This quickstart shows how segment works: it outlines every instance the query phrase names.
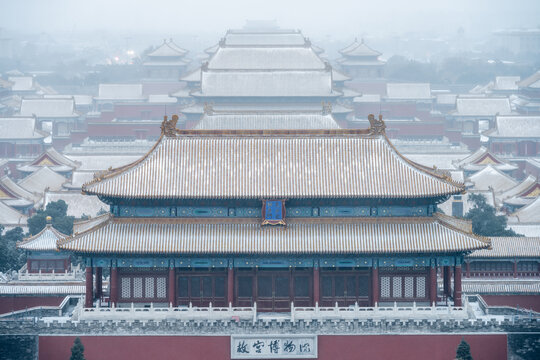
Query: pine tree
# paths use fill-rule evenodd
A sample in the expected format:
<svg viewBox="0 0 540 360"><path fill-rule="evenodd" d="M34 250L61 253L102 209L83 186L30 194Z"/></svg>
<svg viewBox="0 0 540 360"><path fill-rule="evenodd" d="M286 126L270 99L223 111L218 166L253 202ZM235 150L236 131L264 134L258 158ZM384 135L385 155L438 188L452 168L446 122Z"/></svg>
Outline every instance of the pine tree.
<svg viewBox="0 0 540 360"><path fill-rule="evenodd" d="M456 350L456 359L461 360L473 360L473 359L470 352L470 347L468 343L462 337L462 339Z"/></svg>
<svg viewBox="0 0 540 360"><path fill-rule="evenodd" d="M74 343L71 349L71 355L70 360L85 360L84 355L84 347L79 337L77 337L74 341Z"/></svg>

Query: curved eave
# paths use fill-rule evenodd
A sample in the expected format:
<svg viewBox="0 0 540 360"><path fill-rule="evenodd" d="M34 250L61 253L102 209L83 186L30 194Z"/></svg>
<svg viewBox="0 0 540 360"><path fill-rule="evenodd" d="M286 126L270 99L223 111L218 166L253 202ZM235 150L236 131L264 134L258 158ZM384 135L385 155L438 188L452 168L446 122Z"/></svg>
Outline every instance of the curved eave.
<svg viewBox="0 0 540 360"><path fill-rule="evenodd" d="M83 254L172 255L259 255L358 255L419 254L461 254L490 247L489 240L464 231L436 217L428 218L412 218L362 219L350 218L328 219L324 223L317 219L307 219L289 220L287 227L261 227L259 219L204 219L124 218L112 219L82 233L63 240L58 243L59 249ZM150 240L148 234L155 234Z"/></svg>

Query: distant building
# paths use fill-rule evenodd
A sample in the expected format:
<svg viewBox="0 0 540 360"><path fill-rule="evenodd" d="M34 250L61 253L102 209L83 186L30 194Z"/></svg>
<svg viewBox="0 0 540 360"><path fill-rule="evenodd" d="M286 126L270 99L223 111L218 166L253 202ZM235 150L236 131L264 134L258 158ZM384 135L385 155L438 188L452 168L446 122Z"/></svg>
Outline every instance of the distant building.
<svg viewBox="0 0 540 360"><path fill-rule="evenodd" d="M185 72L186 68L190 61L184 57L189 52L175 44L172 39L168 40L165 39L161 45L146 55L146 58L143 64L146 80L151 81L178 81L181 75Z"/></svg>
<svg viewBox="0 0 540 360"><path fill-rule="evenodd" d="M337 60L337 62L341 69L349 76L356 79L367 79L380 78L384 77L384 71L385 61L378 59L382 54L366 45L363 38L359 43L356 38L353 43L339 51L342 57Z"/></svg>
<svg viewBox="0 0 540 360"><path fill-rule="evenodd" d="M6 117L0 119L0 158L23 157L29 157L38 155L43 152L45 145L45 140L49 134L43 131L38 128L36 118L32 117Z"/></svg>
<svg viewBox="0 0 540 360"><path fill-rule="evenodd" d="M495 40L495 49L503 49L514 54L527 54L531 55L540 53L540 29L507 29L505 30L498 30L493 33Z"/></svg>
<svg viewBox="0 0 540 360"><path fill-rule="evenodd" d="M514 102L519 113L527 115L540 115L540 70L534 74L518 83L519 96Z"/></svg>
<svg viewBox="0 0 540 360"><path fill-rule="evenodd" d="M334 71L330 65L318 56L310 41L304 37L300 31L280 29L267 31L229 30L219 43L208 62L204 63L200 70L190 73L182 79L187 82L188 91L183 90L175 93L181 103L189 103L189 98L194 99L194 103L185 107L182 111L188 122L194 124L204 112L204 104L212 104L214 109L228 111L248 111L283 112L320 111L324 105L345 108L337 103L344 95L340 89L347 77ZM337 120L344 120L352 109L342 112L332 111Z"/></svg>
<svg viewBox="0 0 540 360"><path fill-rule="evenodd" d="M483 133L488 138L487 142L491 152L508 156L523 157L537 157L540 153L540 116L525 116L496 116L493 128Z"/></svg>
<svg viewBox="0 0 540 360"><path fill-rule="evenodd" d="M63 273L69 271L71 266L70 255L66 253L59 252L56 245L58 240L66 238L68 235L62 233L55 229L51 224L51 217L47 216L47 226L37 234L29 237L25 239L21 242L17 243L17 248L25 250L27 257L27 266L28 272L35 273L43 272L44 273Z"/></svg>

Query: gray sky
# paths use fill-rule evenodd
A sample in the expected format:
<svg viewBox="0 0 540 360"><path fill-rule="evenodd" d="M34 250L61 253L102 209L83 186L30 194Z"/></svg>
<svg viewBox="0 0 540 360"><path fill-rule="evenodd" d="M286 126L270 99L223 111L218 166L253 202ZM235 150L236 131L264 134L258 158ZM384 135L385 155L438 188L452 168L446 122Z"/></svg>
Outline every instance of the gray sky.
<svg viewBox="0 0 540 360"><path fill-rule="evenodd" d="M242 27L246 19L276 20L281 27L302 29L305 34L313 36L353 34L387 35L410 32L453 33L461 26L469 33L478 32L489 32L497 28L520 27L538 27L540 23L540 0L450 0L446 1L426 0L335 0L328 1L314 0L213 0L39 0L0 0L0 26L9 31L44 32L101 30L136 33L216 33L223 34L226 29Z"/></svg>

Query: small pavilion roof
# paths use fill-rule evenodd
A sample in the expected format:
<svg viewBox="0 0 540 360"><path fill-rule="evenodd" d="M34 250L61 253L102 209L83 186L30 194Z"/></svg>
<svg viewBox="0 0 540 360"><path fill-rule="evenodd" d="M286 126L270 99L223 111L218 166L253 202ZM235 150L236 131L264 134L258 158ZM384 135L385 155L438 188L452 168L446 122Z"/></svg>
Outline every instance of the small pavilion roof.
<svg viewBox="0 0 540 360"><path fill-rule="evenodd" d="M456 161L456 166L465 170L472 171L478 171L484 168L489 165L501 171L512 171L518 169L518 166L512 164L498 157L490 152L487 148L483 146L470 155L457 162Z"/></svg>
<svg viewBox="0 0 540 360"><path fill-rule="evenodd" d="M353 43L344 48L339 51L342 55L346 56L357 57L376 57L381 55L381 53L371 48L365 44L363 38L359 43L356 38Z"/></svg>
<svg viewBox="0 0 540 360"><path fill-rule="evenodd" d="M7 80L13 84L11 88L12 91L34 91L37 89L34 85L34 78L31 76L10 76Z"/></svg>
<svg viewBox="0 0 540 360"><path fill-rule="evenodd" d="M477 172L469 177L469 180L474 183L474 190L487 190L492 189L498 193L503 192L517 185L518 183L517 181L506 174L488 164L485 168Z"/></svg>
<svg viewBox="0 0 540 360"><path fill-rule="evenodd" d="M147 56L155 58L162 57L182 57L186 55L188 51L180 47L174 43L172 39L165 39L162 44L150 53Z"/></svg>
<svg viewBox="0 0 540 360"><path fill-rule="evenodd" d="M213 130L185 130L169 129L158 141L151 151L135 163L101 174L93 181L83 186L83 192L106 197L133 198L280 198L399 198L444 197L462 192L465 185L451 181L449 176L442 175L409 161L399 154L384 135L384 122L373 119L373 128L361 130Z"/></svg>
<svg viewBox="0 0 540 360"><path fill-rule="evenodd" d="M221 254L351 254L442 253L462 252L489 247L489 241L464 230L442 217L436 215L432 217L400 218L349 218L287 219L287 227L262 227L259 219L210 219L150 218L140 219L111 217L95 227L58 242L59 249L73 251L80 253L135 254Z"/></svg>
<svg viewBox="0 0 540 360"><path fill-rule="evenodd" d="M491 248L487 249L477 250L468 255L469 258L517 258L515 257L524 258L540 258L540 237L490 237L491 243Z"/></svg>
<svg viewBox="0 0 540 360"><path fill-rule="evenodd" d="M56 172L67 172L71 171L79 166L80 164L70 159L59 152L55 149L51 147L32 161L30 163L19 166L18 170L25 172L32 172L36 171L45 166Z"/></svg>
<svg viewBox="0 0 540 360"><path fill-rule="evenodd" d="M16 246L21 249L27 250L42 251L57 251L57 241L66 238L68 235L62 233L54 228L51 224L47 224L44 229L43 229L37 234L29 237L20 242L18 242Z"/></svg>

